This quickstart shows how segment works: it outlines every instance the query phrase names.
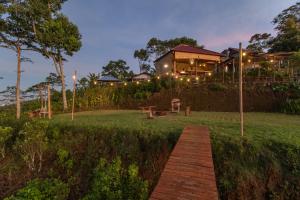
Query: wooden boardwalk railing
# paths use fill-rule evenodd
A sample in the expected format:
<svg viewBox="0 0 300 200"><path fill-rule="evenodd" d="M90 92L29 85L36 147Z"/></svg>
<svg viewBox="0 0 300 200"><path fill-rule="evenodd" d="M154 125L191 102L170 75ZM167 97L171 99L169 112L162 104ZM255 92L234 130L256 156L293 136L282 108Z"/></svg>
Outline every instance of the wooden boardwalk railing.
<svg viewBox="0 0 300 200"><path fill-rule="evenodd" d="M156 187L151 195L150 200L217 200L218 198L214 169L209 132L208 127L190 126L185 128L168 161Z"/></svg>

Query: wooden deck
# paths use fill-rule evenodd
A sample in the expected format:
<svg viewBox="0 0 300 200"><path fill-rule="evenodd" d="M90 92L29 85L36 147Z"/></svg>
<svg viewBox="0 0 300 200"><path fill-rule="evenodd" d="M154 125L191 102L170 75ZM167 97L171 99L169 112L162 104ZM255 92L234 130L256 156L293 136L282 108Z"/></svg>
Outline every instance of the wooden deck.
<svg viewBox="0 0 300 200"><path fill-rule="evenodd" d="M190 126L185 128L168 161L156 187L151 195L150 200L214 200L218 200L218 194L216 184L214 169L209 132L208 127Z"/></svg>

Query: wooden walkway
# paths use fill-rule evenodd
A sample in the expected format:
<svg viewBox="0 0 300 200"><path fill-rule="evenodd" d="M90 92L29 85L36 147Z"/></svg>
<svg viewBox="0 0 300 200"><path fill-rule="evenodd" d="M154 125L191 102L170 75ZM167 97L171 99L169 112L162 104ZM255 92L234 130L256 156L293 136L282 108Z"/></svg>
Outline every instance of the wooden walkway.
<svg viewBox="0 0 300 200"><path fill-rule="evenodd" d="M185 128L168 161L156 187L151 195L150 200L217 200L218 198L212 155L211 146L208 127L190 126Z"/></svg>

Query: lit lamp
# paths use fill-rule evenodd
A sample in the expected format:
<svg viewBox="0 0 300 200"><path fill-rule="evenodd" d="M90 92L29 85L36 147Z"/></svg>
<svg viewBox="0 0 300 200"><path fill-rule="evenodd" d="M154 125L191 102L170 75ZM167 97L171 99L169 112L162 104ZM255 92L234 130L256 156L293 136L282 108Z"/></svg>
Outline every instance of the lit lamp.
<svg viewBox="0 0 300 200"><path fill-rule="evenodd" d="M152 80L149 79L146 81L150 82Z"/></svg>
<svg viewBox="0 0 300 200"><path fill-rule="evenodd" d="M190 59L190 64L193 65L194 63L194 59Z"/></svg>
<svg viewBox="0 0 300 200"><path fill-rule="evenodd" d="M168 64L165 64L164 67L165 68L167 69L169 67Z"/></svg>
<svg viewBox="0 0 300 200"><path fill-rule="evenodd" d="M252 60L248 59L248 63L251 63L251 61Z"/></svg>
<svg viewBox="0 0 300 200"><path fill-rule="evenodd" d="M160 78L160 76L157 76L158 81Z"/></svg>
<svg viewBox="0 0 300 200"><path fill-rule="evenodd" d="M180 81L183 81L183 78L180 78Z"/></svg>
<svg viewBox="0 0 300 200"><path fill-rule="evenodd" d="M187 82L190 82L190 79L187 79Z"/></svg>
<svg viewBox="0 0 300 200"><path fill-rule="evenodd" d="M138 81L135 83L138 85L141 83Z"/></svg>
<svg viewBox="0 0 300 200"><path fill-rule="evenodd" d="M244 51L242 55L245 57L247 55Z"/></svg>
<svg viewBox="0 0 300 200"><path fill-rule="evenodd" d="M212 76L212 73L210 72L209 71L208 76Z"/></svg>
<svg viewBox="0 0 300 200"><path fill-rule="evenodd" d="M74 114L75 102L76 84L77 72L76 70L73 76L72 75L73 83L73 95L72 110L72 122L74 119Z"/></svg>
<svg viewBox="0 0 300 200"><path fill-rule="evenodd" d="M272 63L275 61L272 59L269 61Z"/></svg>
<svg viewBox="0 0 300 200"><path fill-rule="evenodd" d="M124 86L127 86L127 83L124 83Z"/></svg>
<svg viewBox="0 0 300 200"><path fill-rule="evenodd" d="M199 77L196 77L196 80L199 81Z"/></svg>
<svg viewBox="0 0 300 200"><path fill-rule="evenodd" d="M94 81L94 85L98 84L97 83L97 81Z"/></svg>
<svg viewBox="0 0 300 200"><path fill-rule="evenodd" d="M110 86L114 86L113 82L112 84L111 82Z"/></svg>

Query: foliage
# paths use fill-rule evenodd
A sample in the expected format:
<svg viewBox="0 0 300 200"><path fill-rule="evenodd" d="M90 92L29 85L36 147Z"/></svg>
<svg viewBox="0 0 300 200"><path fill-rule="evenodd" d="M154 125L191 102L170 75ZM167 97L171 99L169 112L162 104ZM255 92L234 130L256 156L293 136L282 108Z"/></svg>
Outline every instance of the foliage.
<svg viewBox="0 0 300 200"><path fill-rule="evenodd" d="M5 158L6 150L6 144L8 141L8 140L11 136L12 130L14 130L10 127L1 127L0 125L0 151L2 158Z"/></svg>
<svg viewBox="0 0 300 200"><path fill-rule="evenodd" d="M137 49L134 53L134 58L138 59L139 63L140 71L140 73L145 72L149 72L151 68L150 63L149 65L149 60L150 56L147 51L148 50L142 49L138 50Z"/></svg>
<svg viewBox="0 0 300 200"><path fill-rule="evenodd" d="M102 76L107 76L109 75L114 77L120 80L122 80L124 81L131 77L133 74L133 72L128 70L130 69L129 65L128 67L126 61L119 59L121 60L114 61L110 61L107 65L103 67Z"/></svg>
<svg viewBox="0 0 300 200"><path fill-rule="evenodd" d="M111 164L107 163L107 160L101 159L94 173L93 183L90 191L87 196L82 199L87 200L100 199L107 200L121 200L125 199L130 200L146 200L148 195L148 186L147 182L142 181L142 180L138 175L138 167L134 165L130 165L127 170L122 168L122 164L120 158L116 158L118 159L113 160Z"/></svg>
<svg viewBox="0 0 300 200"><path fill-rule="evenodd" d="M296 70L300 71L300 51L299 51L295 53L290 57L290 63L291 67L295 68Z"/></svg>
<svg viewBox="0 0 300 200"><path fill-rule="evenodd" d="M27 186L17 191L15 195L4 199L7 200L26 200L30 199L37 200L64 200L68 197L70 190L67 184L64 183L58 179L46 179L42 180L40 179L36 179L31 181L27 184Z"/></svg>
<svg viewBox="0 0 300 200"><path fill-rule="evenodd" d="M74 166L74 161L71 156L69 152L66 150L62 148L60 148L60 150L59 148L57 152L58 160L58 164L62 167L68 172L66 173L70 173L70 172Z"/></svg>
<svg viewBox="0 0 300 200"><path fill-rule="evenodd" d="M48 140L46 134L46 130L48 126L48 122L46 121L31 121L33 122L29 122L25 123L24 127L16 141L15 148L21 155L22 158L26 163L30 171L33 171L38 170L39 173L42 169L43 155L48 146ZM38 162L38 168L36 165L37 160Z"/></svg>
<svg viewBox="0 0 300 200"><path fill-rule="evenodd" d="M249 45L248 44L247 49L255 52L260 52L258 53L264 52L264 50L269 48L269 44L271 39L271 34L265 33L261 34L255 34L250 38Z"/></svg>
<svg viewBox="0 0 300 200"><path fill-rule="evenodd" d="M213 91L223 91L227 89L227 88L224 84L216 83L212 83L208 85L208 89L209 89Z"/></svg>
<svg viewBox="0 0 300 200"><path fill-rule="evenodd" d="M292 114L296 114L300 115L300 99L287 99L285 103L282 105L281 109L283 113Z"/></svg>

